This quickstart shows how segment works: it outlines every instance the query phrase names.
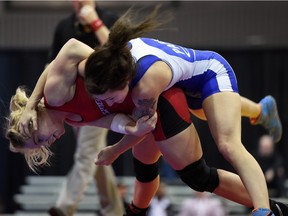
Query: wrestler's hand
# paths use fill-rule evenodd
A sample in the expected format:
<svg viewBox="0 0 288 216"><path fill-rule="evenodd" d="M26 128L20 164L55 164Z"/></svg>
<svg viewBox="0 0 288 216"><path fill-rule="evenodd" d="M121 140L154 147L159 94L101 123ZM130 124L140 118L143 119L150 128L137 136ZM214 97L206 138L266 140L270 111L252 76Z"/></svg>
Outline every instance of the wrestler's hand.
<svg viewBox="0 0 288 216"><path fill-rule="evenodd" d="M30 137L31 135L31 129L36 130L37 130L38 127L37 122L37 111L34 109L29 110L25 109L21 117L20 118L17 126L20 133L25 137Z"/></svg>
<svg viewBox="0 0 288 216"><path fill-rule="evenodd" d="M126 125L125 129L127 133L127 134L137 136L142 136L154 130L156 126L157 120L157 112L155 112L153 116L149 118L149 116L144 116L140 118L136 121L136 125L132 126L128 125Z"/></svg>
<svg viewBox="0 0 288 216"><path fill-rule="evenodd" d="M99 152L99 153L96 159L95 160L95 164L98 165L111 165L119 156L119 154L115 152L113 146L108 146L104 148Z"/></svg>

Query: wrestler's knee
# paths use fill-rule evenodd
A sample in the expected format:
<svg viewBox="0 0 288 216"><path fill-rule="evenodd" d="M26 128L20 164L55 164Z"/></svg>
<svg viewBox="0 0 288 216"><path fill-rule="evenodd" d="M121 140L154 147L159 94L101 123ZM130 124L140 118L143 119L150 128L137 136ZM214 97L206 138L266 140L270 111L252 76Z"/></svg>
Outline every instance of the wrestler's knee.
<svg viewBox="0 0 288 216"><path fill-rule="evenodd" d="M212 192L218 187L219 183L219 178L217 170L215 168L207 166L207 165L203 157L201 159L185 167L184 169L176 171L184 183L186 183L188 186L197 191L202 191L200 192L207 191Z"/></svg>
<svg viewBox="0 0 288 216"><path fill-rule="evenodd" d="M153 181L159 174L159 161L158 159L155 163L149 164L145 164L140 161L134 157L133 156L133 161L135 173L136 178L139 182L143 182L144 183Z"/></svg>

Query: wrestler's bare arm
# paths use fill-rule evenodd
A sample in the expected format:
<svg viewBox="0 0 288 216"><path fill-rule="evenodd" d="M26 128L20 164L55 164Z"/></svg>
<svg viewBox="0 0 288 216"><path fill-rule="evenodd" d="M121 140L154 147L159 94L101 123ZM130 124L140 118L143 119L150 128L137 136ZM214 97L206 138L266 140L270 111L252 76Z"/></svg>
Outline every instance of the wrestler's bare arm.
<svg viewBox="0 0 288 216"><path fill-rule="evenodd" d="M104 116L99 119L91 122L78 123L74 123L74 126L94 126L99 127L106 128L115 132L121 133L124 134L138 136L142 136L148 133L153 129L155 128L155 126L157 119L157 113L155 113L152 117L148 119L149 118L145 116L141 118L136 121L129 115L120 113L117 113L108 115ZM116 121L115 123L115 118L121 118L121 121ZM123 131L119 130L120 127Z"/></svg>
<svg viewBox="0 0 288 216"><path fill-rule="evenodd" d="M32 123L34 130L37 130L37 113L36 108L39 102L42 98L44 93L48 102L52 105L61 105L68 101L68 100L72 98L74 83L77 73L77 69L79 62L83 61L89 54L93 52L93 49L81 42L74 39L70 39L62 48L54 60L45 68L43 72L40 76L32 93L27 103L25 110L22 115L18 125L20 132L25 135L29 136L30 131L28 125Z"/></svg>
<svg viewBox="0 0 288 216"><path fill-rule="evenodd" d="M81 42L75 39L70 39L62 48L52 63L50 64L50 68L45 86L44 92L47 102L51 105L55 106L59 106L70 100L74 96L75 80L78 73L78 65L86 59L93 51L93 49Z"/></svg>
<svg viewBox="0 0 288 216"><path fill-rule="evenodd" d="M113 145L103 148L99 153L96 159L95 160L95 164L98 165L109 165L113 163L119 156L128 150L142 141L145 137L146 136L139 137L137 136L125 135L119 142Z"/></svg>
<svg viewBox="0 0 288 216"><path fill-rule="evenodd" d="M136 105L136 107L133 113L133 118L137 119L140 117L147 115L150 117L154 115L157 107L157 102L160 95L166 88L169 85L172 75L171 71L167 64L161 61L158 61L152 65L141 79L132 92L132 96L133 100ZM171 76L168 75L171 74Z"/></svg>

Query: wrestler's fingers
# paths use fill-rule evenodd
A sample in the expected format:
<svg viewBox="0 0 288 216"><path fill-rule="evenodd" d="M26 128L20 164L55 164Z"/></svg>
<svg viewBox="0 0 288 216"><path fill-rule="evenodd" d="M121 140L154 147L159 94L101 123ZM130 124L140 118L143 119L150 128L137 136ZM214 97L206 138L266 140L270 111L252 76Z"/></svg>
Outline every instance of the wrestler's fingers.
<svg viewBox="0 0 288 216"><path fill-rule="evenodd" d="M94 161L95 165L102 165L101 162L102 161L98 158L101 157L99 155L101 152L97 155L99 156L97 158L96 157Z"/></svg>
<svg viewBox="0 0 288 216"><path fill-rule="evenodd" d="M153 125L155 125L157 121L158 118L157 113L156 111L153 116L149 118L147 122L148 122Z"/></svg>
<svg viewBox="0 0 288 216"><path fill-rule="evenodd" d="M138 119L138 122L142 123L148 120L149 118L149 116L147 115L143 116L142 117Z"/></svg>
<svg viewBox="0 0 288 216"><path fill-rule="evenodd" d="M37 117L32 117L31 122L32 120L32 125L34 130L37 130L38 128ZM28 123L30 124L30 122ZM29 125L29 126L30 126L31 125Z"/></svg>
<svg viewBox="0 0 288 216"><path fill-rule="evenodd" d="M29 132L30 122L29 122L28 126L24 126L23 129L24 131L24 135L29 136Z"/></svg>
<svg viewBox="0 0 288 216"><path fill-rule="evenodd" d="M24 135L24 136L28 136L29 134L29 121L24 123L23 122L19 123L18 128L20 133Z"/></svg>

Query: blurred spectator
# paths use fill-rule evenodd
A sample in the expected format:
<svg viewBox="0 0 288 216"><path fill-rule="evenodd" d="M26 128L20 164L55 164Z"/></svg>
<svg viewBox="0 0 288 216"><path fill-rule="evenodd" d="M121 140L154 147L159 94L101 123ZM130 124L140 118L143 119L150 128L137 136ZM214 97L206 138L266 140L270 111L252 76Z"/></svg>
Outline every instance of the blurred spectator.
<svg viewBox="0 0 288 216"><path fill-rule="evenodd" d="M223 204L218 197L214 197L210 194L206 192L196 192L196 193L195 197L188 198L184 201L179 213L178 216L225 216L225 209L223 205Z"/></svg>
<svg viewBox="0 0 288 216"><path fill-rule="evenodd" d="M155 196L152 201L149 208L147 216L173 216L173 207L170 199L167 194L167 187L166 183L162 182L160 184Z"/></svg>
<svg viewBox="0 0 288 216"><path fill-rule="evenodd" d="M281 156L275 149L275 144L272 137L269 135L263 135L259 138L258 145L258 151L255 157L262 169L264 173L268 188L270 198L271 197L279 197L284 196L285 189L284 185L285 177L285 172L283 164L283 160Z"/></svg>

